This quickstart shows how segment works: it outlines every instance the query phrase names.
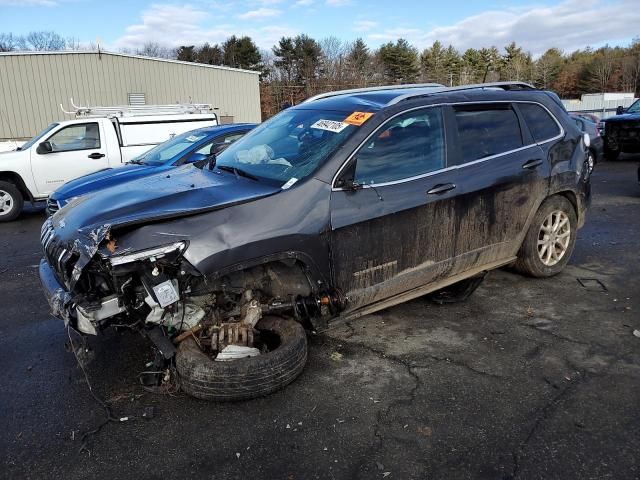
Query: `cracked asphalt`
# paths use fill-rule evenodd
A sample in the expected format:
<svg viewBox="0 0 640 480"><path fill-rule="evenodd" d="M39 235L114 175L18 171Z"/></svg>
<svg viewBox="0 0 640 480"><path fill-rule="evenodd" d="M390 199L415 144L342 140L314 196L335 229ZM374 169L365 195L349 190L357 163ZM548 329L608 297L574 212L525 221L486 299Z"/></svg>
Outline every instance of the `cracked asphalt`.
<svg viewBox="0 0 640 480"><path fill-rule="evenodd" d="M492 272L471 298L460 304L440 306L419 299L349 323L334 324L328 331L310 337L310 359L305 371L291 386L268 397L240 403L213 404L180 395L147 394L138 384L138 374L151 357L145 340L134 334L112 332L91 342L94 357L86 369L95 394L109 402L116 415L129 420L109 424L83 442L82 434L95 428L104 420L104 412L91 396L74 356L64 350L66 334L60 321L50 318L38 283L36 266L41 255L37 236L44 216L41 210L28 211L19 221L0 225L0 287L3 311L0 321L0 433L0 478L40 479L185 478L236 479L536 479L640 479L640 340L631 333L640 327L640 188L635 177L639 156L598 166L593 178L594 199L585 228L580 231L574 256L562 275L544 280L525 278L506 270ZM154 406L155 417L143 419L144 408Z"/></svg>

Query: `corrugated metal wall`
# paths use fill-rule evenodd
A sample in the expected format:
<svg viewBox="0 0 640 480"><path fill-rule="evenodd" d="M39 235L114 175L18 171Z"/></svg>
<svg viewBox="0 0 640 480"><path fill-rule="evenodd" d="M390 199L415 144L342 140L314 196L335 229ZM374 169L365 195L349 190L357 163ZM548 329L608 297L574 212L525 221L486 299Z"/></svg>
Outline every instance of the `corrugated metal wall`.
<svg viewBox="0 0 640 480"><path fill-rule="evenodd" d="M127 105L129 93L145 93L146 104L195 103L209 103L220 109L215 112L220 116L233 116L235 122L260 122L259 77L257 73L222 67L214 67L116 54L91 52L65 53L0 54L0 139L27 138L36 134L51 122L74 118L61 112L60 102L70 111L69 99L72 98L77 105Z"/></svg>

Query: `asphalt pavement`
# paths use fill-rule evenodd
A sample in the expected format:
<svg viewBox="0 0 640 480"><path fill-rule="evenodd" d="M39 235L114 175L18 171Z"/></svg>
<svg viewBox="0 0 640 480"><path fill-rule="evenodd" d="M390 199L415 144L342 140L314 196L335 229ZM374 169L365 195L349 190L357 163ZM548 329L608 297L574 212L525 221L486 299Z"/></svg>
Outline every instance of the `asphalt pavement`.
<svg viewBox="0 0 640 480"><path fill-rule="evenodd" d="M40 479L189 478L230 479L532 479L640 479L640 339L632 334L640 325L640 189L636 176L639 156L597 166L592 179L594 197L585 228L580 231L572 260L563 273L551 279L530 279L506 270L493 271L471 298L460 304L440 306L419 299L311 336L309 362L301 376L286 389L261 399L236 403L206 403L181 394L151 394L141 388L137 377L151 357L147 342L137 334L111 332L90 342L93 357L85 369L95 395L109 402L115 415L128 420L108 423L97 434L81 438L102 423L106 414L92 396L73 355L65 350L66 332L61 321L51 318L36 275L40 257L39 232L44 216L41 208L28 211L18 221L0 225L0 366L0 478ZM153 407L152 419L142 416Z"/></svg>

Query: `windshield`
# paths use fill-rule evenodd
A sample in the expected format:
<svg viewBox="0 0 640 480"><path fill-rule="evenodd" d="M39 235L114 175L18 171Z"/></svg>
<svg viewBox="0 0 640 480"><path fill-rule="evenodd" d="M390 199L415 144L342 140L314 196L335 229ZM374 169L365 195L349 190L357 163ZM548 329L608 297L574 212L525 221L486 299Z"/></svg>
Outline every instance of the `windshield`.
<svg viewBox="0 0 640 480"><path fill-rule="evenodd" d="M640 113L640 100L639 100L635 102L627 109L626 113Z"/></svg>
<svg viewBox="0 0 640 480"><path fill-rule="evenodd" d="M32 138L27 142L17 149L18 150L26 150L28 149L44 136L53 129L59 125L58 123L51 123L51 124L47 126L44 130Z"/></svg>
<svg viewBox="0 0 640 480"><path fill-rule="evenodd" d="M300 109L290 109L284 111L261 125L229 147L217 156L216 164L219 168L241 172L249 176L291 186L297 181L309 175L338 149L359 127L345 122L350 115L344 112ZM371 114L366 114L367 119Z"/></svg>
<svg viewBox="0 0 640 480"><path fill-rule="evenodd" d="M130 163L141 163L148 165L156 166L174 162L179 160L186 153L203 143L203 140L208 138L209 134L199 131L192 131L178 135L167 141L160 144L143 154L133 159Z"/></svg>

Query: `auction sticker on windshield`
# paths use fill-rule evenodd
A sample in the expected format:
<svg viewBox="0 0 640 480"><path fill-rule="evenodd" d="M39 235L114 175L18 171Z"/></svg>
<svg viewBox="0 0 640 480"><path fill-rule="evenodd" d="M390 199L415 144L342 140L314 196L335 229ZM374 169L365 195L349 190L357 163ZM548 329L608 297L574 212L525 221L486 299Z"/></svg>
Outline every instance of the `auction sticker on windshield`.
<svg viewBox="0 0 640 480"><path fill-rule="evenodd" d="M374 114L370 112L354 112L343 121L346 123L357 126L361 126L364 123Z"/></svg>
<svg viewBox="0 0 640 480"><path fill-rule="evenodd" d="M329 120L319 120L312 124L311 128L324 130L336 133L339 133L349 126L349 124L344 122Z"/></svg>

